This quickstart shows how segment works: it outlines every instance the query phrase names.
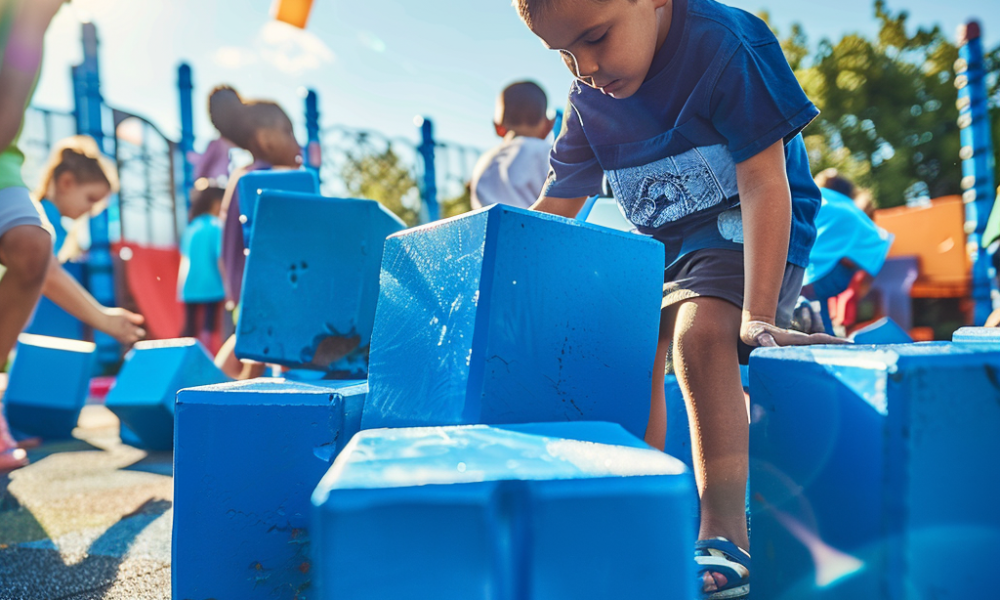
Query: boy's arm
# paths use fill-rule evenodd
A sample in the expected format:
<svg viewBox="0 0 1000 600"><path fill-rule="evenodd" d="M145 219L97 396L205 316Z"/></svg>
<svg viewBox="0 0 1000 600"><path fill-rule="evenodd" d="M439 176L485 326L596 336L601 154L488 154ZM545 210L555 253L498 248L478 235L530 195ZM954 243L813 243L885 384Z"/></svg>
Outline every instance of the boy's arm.
<svg viewBox="0 0 1000 600"><path fill-rule="evenodd" d="M145 337L145 332L140 326L144 320L142 316L120 308L107 308L102 305L66 271L53 255L43 289L43 294L70 314L89 326L113 337L123 344L130 345Z"/></svg>
<svg viewBox="0 0 1000 600"><path fill-rule="evenodd" d="M841 339L825 334L808 335L775 327L775 317L786 264L791 224L791 195L786 172L783 141L779 141L770 147L736 166L737 180L740 197L744 235L745 277L744 301L741 331L743 341L752 346L776 346L824 343L844 343Z"/></svg>
<svg viewBox="0 0 1000 600"><path fill-rule="evenodd" d="M44 36L50 22L62 4L64 0L31 0L27 2L22 2L12 27L0 66L0 150L8 148L20 129L25 109L31 92L40 70ZM0 7L8 9L13 0L0 0Z"/></svg>
<svg viewBox="0 0 1000 600"><path fill-rule="evenodd" d="M559 198L546 196L542 196L535 204L530 207L531 210L553 214L569 218L575 218L586 202L587 197L573 198Z"/></svg>

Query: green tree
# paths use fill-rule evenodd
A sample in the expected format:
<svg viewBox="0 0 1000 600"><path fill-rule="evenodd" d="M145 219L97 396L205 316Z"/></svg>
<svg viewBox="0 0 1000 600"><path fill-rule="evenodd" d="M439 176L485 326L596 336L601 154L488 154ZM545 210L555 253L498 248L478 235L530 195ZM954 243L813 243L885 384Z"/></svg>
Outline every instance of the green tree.
<svg viewBox="0 0 1000 600"><path fill-rule="evenodd" d="M881 30L872 41L858 34L847 34L835 43L823 39L812 52L803 29L797 25L781 40L783 49L802 86L823 114L803 132L815 172L833 166L871 191L878 206L885 207L903 204L909 196L927 194L932 197L960 193L961 170L954 67L958 54L956 46L937 28L919 28L911 35L907 33L907 12L892 13L883 0L877 0L873 8ZM993 129L1000 135L996 106L1000 96L995 79L993 83L994 110ZM1000 72L1000 47L991 53L987 68Z"/></svg>
<svg viewBox="0 0 1000 600"><path fill-rule="evenodd" d="M411 171L401 161L398 155L390 147L382 152L371 152L347 153L340 174L342 180L349 193L355 197L375 200L379 202L410 226L418 224L420 220L420 198L417 183Z"/></svg>

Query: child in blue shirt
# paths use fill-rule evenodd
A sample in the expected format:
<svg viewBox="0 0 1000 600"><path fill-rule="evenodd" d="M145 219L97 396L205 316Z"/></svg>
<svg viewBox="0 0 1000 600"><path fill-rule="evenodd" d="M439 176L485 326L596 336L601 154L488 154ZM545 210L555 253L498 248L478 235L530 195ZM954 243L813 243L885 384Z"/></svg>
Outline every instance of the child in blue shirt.
<svg viewBox="0 0 1000 600"><path fill-rule="evenodd" d="M185 323L182 337L197 337L207 346L211 347L211 336L215 332L221 305L225 297L221 268L222 229L219 214L225 190L205 185L199 186L197 182L192 201L190 222L182 236L180 244L181 262L178 280L179 296L185 307ZM198 329L199 316L202 325Z"/></svg>
<svg viewBox="0 0 1000 600"><path fill-rule="evenodd" d="M646 442L662 449L666 432L666 413L662 379L669 350L688 406L697 486L701 500L701 524L695 554L705 598L743 598L749 594L749 544L744 505L748 466L748 416L738 368L751 347L836 342L837 338L789 331L788 326L815 236L814 219L821 197L812 180L800 131L819 114L798 84L775 37L763 21L745 12L708 0L514 0L521 17L548 48L558 50L576 78L550 163L548 182L534 209L573 218L589 195L599 194L606 179L623 213L638 230L663 242L666 255L660 333Z"/></svg>

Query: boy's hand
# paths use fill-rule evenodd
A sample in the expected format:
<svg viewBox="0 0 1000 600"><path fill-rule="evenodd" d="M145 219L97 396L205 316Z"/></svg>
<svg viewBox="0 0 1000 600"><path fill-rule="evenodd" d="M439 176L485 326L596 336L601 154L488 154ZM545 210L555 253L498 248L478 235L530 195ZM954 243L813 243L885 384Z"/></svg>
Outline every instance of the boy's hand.
<svg viewBox="0 0 1000 600"><path fill-rule="evenodd" d="M853 343L848 340L823 333L807 334L793 330L784 329L763 321L743 321L741 328L741 340L746 344L753 347L767 347L798 346L820 344L848 344Z"/></svg>
<svg viewBox="0 0 1000 600"><path fill-rule="evenodd" d="M146 332L141 326L144 322L143 316L121 308L108 308L103 311L104 315L104 323L100 330L113 337L124 345L130 346L146 337Z"/></svg>

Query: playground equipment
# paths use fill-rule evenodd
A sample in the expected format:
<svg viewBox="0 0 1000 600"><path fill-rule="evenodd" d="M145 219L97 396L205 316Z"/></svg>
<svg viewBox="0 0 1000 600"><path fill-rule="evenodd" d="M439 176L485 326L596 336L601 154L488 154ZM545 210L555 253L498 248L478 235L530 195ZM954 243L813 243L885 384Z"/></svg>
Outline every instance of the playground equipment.
<svg viewBox="0 0 1000 600"><path fill-rule="evenodd" d="M230 380L215 365L212 358L198 340L187 338L170 340L139 342L127 355L123 366L106 399L106 405L138 439L140 447L160 451L171 450L174 440L174 403L178 391L185 388L221 383Z"/></svg>
<svg viewBox="0 0 1000 600"><path fill-rule="evenodd" d="M238 598L242 599L291 598L307 588L312 577L309 535L310 495L341 449L359 429L367 385L364 381L317 382L310 384L278 380L255 380L184 390L177 394L173 538L172 552L173 598Z"/></svg>
<svg viewBox="0 0 1000 600"><path fill-rule="evenodd" d="M991 295L995 273L986 250L992 241L984 237L995 197L994 167L995 163L988 109L988 100L980 24L976 21L971 21L958 30L959 58L955 66L960 115L958 124L961 129L962 186L966 212L965 230L968 235L967 251L972 263L972 299L974 303L974 324L983 324L994 309Z"/></svg>
<svg viewBox="0 0 1000 600"><path fill-rule="evenodd" d="M403 223L378 203L370 200L334 199L311 195L265 190L256 204L258 218L254 227L253 242L245 271L235 353L240 357L289 366L307 365L315 369L337 373L338 378L366 377L368 370L368 360L379 290L379 276L386 237L405 228Z"/></svg>
<svg viewBox="0 0 1000 600"><path fill-rule="evenodd" d="M118 166L123 189L112 198L108 209L90 221L91 244L81 278L93 295L105 305L124 305L136 309L146 317L146 327L152 337L164 339L178 336L184 315L175 295L178 262L176 244L187 222L188 192L193 184L193 169L187 158L195 143L193 120L193 73L189 65L181 64L177 74L181 131L179 141L168 139L155 124L136 114L109 106L102 95L97 28L91 22L82 26L83 60L72 72L75 108L67 113L31 107L27 113L21 142L26 155L25 176L30 185L34 183L55 141L77 133L91 135ZM322 175L325 194L338 197L351 197L342 179L344 161L369 156L378 158L391 150L399 165L412 174L414 193L419 194L423 221L438 217L438 193L459 197L478 155L478 150L433 138L433 122L422 117L419 122L419 141L387 137L375 131L337 126L321 127L318 95L310 90L305 94L306 168L317 176ZM113 340L99 333L95 335L100 367L110 371L121 359L121 350ZM44 311L39 317L39 331L53 332L65 330L48 328ZM280 6L291 10L295 2L288 0Z"/></svg>
<svg viewBox="0 0 1000 600"><path fill-rule="evenodd" d="M50 439L66 439L70 437L86 400L95 357L96 346L92 343L22 333L18 339L15 359L12 364L6 391L3 396L6 415L11 428L25 434L35 435ZM58 376L52 373L58 369Z"/></svg>
<svg viewBox="0 0 1000 600"><path fill-rule="evenodd" d="M1000 352L983 344L943 343L886 346L822 347L757 350L750 360L751 435L750 444L751 553L754 558L754 596L768 598L866 599L927 596L974 597L980 582L954 576L956 571L989 569L991 550L1000 540L1000 520L992 502L999 488L995 478L981 476L1000 448L995 432L1000 423L1000 394L995 375L1000 366Z"/></svg>
<svg viewBox="0 0 1000 600"><path fill-rule="evenodd" d="M576 422L502 426L475 426L372 430L358 433L315 490L312 536L318 598L500 599L535 598L578 600L647 597L693 599L694 580L689 567L694 539L694 483L681 462L650 448L616 424Z"/></svg>

